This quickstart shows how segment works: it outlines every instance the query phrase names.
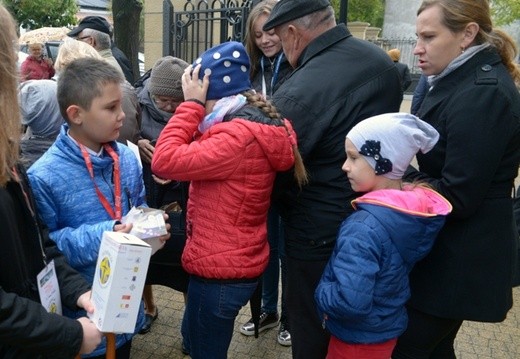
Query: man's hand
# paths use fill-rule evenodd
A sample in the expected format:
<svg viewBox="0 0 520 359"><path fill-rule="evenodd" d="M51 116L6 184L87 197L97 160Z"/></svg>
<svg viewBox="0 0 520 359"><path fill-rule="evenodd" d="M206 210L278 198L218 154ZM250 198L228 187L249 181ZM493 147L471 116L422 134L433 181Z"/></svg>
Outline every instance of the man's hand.
<svg viewBox="0 0 520 359"><path fill-rule="evenodd" d="M77 306L86 310L86 312L92 314L94 311L94 306L91 300L91 291L87 291L78 298L77 302Z"/></svg>
<svg viewBox="0 0 520 359"><path fill-rule="evenodd" d="M79 354L87 354L92 352L101 342L102 338L102 334L97 328L93 322L89 319L85 317L80 317L82 318L77 319L80 323L82 327L83 331L83 339Z"/></svg>
<svg viewBox="0 0 520 359"><path fill-rule="evenodd" d="M152 173L152 178L153 178L155 182L161 185L166 185L172 182L172 180L168 179L164 179L157 176L153 174Z"/></svg>
<svg viewBox="0 0 520 359"><path fill-rule="evenodd" d="M137 143L139 150L140 156L143 162L148 163L146 164L151 164L152 157L154 152L155 148L150 142L148 139L139 139Z"/></svg>

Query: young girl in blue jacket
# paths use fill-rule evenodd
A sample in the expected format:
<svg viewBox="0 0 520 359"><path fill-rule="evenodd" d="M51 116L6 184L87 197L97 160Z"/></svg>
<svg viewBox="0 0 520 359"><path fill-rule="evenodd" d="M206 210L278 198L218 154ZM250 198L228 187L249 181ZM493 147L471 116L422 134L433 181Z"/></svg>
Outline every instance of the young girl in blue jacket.
<svg viewBox="0 0 520 359"><path fill-rule="evenodd" d="M342 168L347 175L353 191L366 193L351 203L356 211L343 222L340 228L335 248L315 293L316 302L325 327L331 334L327 358L388 359L399 335L404 331L407 325L406 302L410 296L408 275L414 264L428 253L451 208L450 203L435 191L423 185L403 183L402 176L417 152L428 152L437 142L439 135L433 127L412 115L401 113L390 113L369 118L356 125L346 136L345 147L347 158Z"/></svg>

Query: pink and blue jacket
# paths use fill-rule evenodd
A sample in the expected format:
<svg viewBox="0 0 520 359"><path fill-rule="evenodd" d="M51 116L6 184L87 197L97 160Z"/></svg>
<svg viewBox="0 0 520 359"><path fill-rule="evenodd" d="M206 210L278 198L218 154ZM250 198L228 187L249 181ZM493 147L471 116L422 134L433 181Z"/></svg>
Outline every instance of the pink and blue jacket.
<svg viewBox="0 0 520 359"><path fill-rule="evenodd" d="M386 189L371 192L352 201L355 211L341 225L334 250L315 292L315 298L320 316L331 334L344 342L356 344L380 343L397 337L404 332L407 325L407 315L405 305L410 296L408 275L415 263L424 258L432 248L436 237L444 224L446 215L451 212L452 206L446 199L433 190L420 186L406 185L403 190Z"/></svg>

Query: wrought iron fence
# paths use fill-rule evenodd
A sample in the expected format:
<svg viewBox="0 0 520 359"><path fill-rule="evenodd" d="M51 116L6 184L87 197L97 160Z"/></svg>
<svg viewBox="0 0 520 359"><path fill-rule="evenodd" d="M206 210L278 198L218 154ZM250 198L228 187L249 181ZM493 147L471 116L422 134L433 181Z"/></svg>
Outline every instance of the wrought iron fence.
<svg viewBox="0 0 520 359"><path fill-rule="evenodd" d="M186 0L182 9L174 8L170 0L163 0L163 12L164 16L163 31L164 36L163 43L163 54L176 56L182 58L190 63L194 61L198 55L212 46L231 40L242 42L245 37L247 19L251 8L259 0ZM368 39L386 51L392 48L398 48L401 52L401 62L407 64L412 74L421 73L417 66L417 60L413 52L416 43L416 39L393 39L377 38L379 39Z"/></svg>
<svg viewBox="0 0 520 359"><path fill-rule="evenodd" d="M175 55L189 62L193 62L200 53L213 46L229 40L242 42L245 36L247 19L253 0L187 0L182 9L175 9L169 0L164 0L163 9L165 15L163 53Z"/></svg>

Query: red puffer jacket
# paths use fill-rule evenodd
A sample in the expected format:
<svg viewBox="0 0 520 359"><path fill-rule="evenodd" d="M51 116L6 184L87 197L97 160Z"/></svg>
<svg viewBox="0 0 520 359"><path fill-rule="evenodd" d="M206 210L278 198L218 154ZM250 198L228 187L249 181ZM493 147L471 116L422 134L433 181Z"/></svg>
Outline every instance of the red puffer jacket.
<svg viewBox="0 0 520 359"><path fill-rule="evenodd" d="M202 134L196 129L205 115L204 107L193 102L185 102L178 107L174 115L159 136L152 161L152 171L160 177L182 181L191 181L187 217L187 241L182 260L184 268L190 273L201 277L215 279L239 279L259 277L267 266L269 251L266 235L266 218L276 172L290 169L295 162L291 143L287 130L296 138L290 123L285 121L287 129L283 126L276 126L241 118L235 118L230 121L217 124Z"/></svg>

